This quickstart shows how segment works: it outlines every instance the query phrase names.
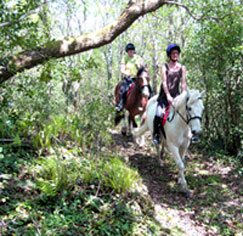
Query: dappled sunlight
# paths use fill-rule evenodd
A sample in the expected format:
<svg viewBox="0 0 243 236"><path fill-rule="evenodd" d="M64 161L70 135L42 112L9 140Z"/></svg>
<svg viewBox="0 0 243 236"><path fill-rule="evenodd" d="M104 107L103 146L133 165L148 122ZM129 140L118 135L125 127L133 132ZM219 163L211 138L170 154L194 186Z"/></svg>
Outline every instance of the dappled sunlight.
<svg viewBox="0 0 243 236"><path fill-rule="evenodd" d="M164 167L159 167L156 155L156 152L150 144L144 149L137 149L135 142L129 147L123 150L124 159L127 156L128 162L132 167L137 169L142 179L142 184L147 187L145 193L149 195L154 205L155 213L154 218L163 226L169 229L171 235L178 235L178 234L195 236L196 235L220 235L221 230L232 232L238 228L240 224L240 212L239 205L241 204L240 195L240 185L236 182L240 183L240 177L234 173L234 169L215 157L208 157L195 150L190 152L186 157L186 173L188 184L191 189L192 199L186 199L180 192L180 188L177 183L177 170L174 162L168 153L163 161ZM119 147L119 142L127 142L127 138L117 134L117 144Z"/></svg>

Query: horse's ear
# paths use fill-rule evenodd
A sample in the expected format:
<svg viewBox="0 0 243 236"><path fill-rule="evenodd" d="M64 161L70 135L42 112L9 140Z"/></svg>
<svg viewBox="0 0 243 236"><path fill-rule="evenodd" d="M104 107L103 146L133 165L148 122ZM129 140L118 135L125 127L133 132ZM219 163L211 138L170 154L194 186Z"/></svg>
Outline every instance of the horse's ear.
<svg viewBox="0 0 243 236"><path fill-rule="evenodd" d="M174 105L177 111L178 110L179 110L181 106L185 104L188 97L187 95L188 95L186 91L183 91L180 95L176 97L174 101Z"/></svg>
<svg viewBox="0 0 243 236"><path fill-rule="evenodd" d="M206 93L206 90L202 91L200 95L202 96L200 97L204 97Z"/></svg>

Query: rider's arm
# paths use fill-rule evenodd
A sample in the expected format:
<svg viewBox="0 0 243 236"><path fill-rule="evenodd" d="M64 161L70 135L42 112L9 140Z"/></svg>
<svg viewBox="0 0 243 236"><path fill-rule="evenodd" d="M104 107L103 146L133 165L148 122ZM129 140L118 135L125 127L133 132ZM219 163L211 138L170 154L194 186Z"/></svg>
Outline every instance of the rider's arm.
<svg viewBox="0 0 243 236"><path fill-rule="evenodd" d="M165 65L162 65L161 70L162 79L162 83L163 89L166 95L167 99L169 103L173 103L173 99L169 92L167 85L166 73L166 69Z"/></svg>
<svg viewBox="0 0 243 236"><path fill-rule="evenodd" d="M187 90L186 77L186 67L184 66L182 66L182 92L183 92Z"/></svg>

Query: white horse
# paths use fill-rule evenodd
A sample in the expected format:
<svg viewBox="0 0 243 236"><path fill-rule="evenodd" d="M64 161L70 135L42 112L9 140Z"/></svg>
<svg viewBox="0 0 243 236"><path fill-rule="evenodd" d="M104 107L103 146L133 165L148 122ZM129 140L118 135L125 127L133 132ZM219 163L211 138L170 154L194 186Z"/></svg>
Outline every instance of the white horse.
<svg viewBox="0 0 243 236"><path fill-rule="evenodd" d="M175 160L179 170L179 177L178 181L182 186L182 191L186 193L186 196L190 197L190 193L188 190L187 183L184 174L184 163L183 163L186 152L191 142L192 134L197 135L201 134L201 120L203 109L204 109L202 99L206 91L201 92L201 93L197 90L187 90L189 91L181 93L177 98L176 96L174 103L171 108L166 122L164 126L164 130L166 135L166 139L160 130L160 137L162 137L162 145L156 145L159 161L160 166L162 166L161 154L163 154L165 145L172 154ZM156 95L149 100L146 110L147 114L147 118L145 122L141 127L134 130L134 135L139 138L145 131L149 129L153 135L153 122L156 112L157 104L157 100L158 96Z"/></svg>

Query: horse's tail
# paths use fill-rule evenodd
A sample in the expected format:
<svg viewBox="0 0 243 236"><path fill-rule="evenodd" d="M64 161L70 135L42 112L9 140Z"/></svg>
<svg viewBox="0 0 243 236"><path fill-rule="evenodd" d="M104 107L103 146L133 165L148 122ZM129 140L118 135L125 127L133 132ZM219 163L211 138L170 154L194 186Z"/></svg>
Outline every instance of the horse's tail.
<svg viewBox="0 0 243 236"><path fill-rule="evenodd" d="M121 82L120 82L116 85L115 90L115 94L114 92L115 98L115 104L118 104L119 102L119 93L121 86ZM115 122L114 120L115 126L117 126L124 117L124 114L122 113L117 112L115 116Z"/></svg>
<svg viewBox="0 0 243 236"><path fill-rule="evenodd" d="M135 137L139 137L145 133L148 129L149 128L147 122L147 120L145 120L144 124L140 127L133 130L133 134Z"/></svg>
<svg viewBox="0 0 243 236"><path fill-rule="evenodd" d="M124 113L120 114L122 113L116 113L115 118L115 126L117 126L124 117Z"/></svg>
<svg viewBox="0 0 243 236"><path fill-rule="evenodd" d="M149 131L149 126L148 122L151 122L147 119L151 117L147 117L142 126L138 128L137 128L133 131L133 135L137 137L139 137L143 135L148 129ZM150 99L147 104L146 111L145 110L146 114L146 117L149 113L147 112L152 109L150 108L156 104L154 103L158 103L157 102L158 95L156 95L151 98Z"/></svg>
<svg viewBox="0 0 243 236"><path fill-rule="evenodd" d="M116 85L114 94L115 96L115 104L118 104L119 102L119 93L121 86L121 82L120 82Z"/></svg>

